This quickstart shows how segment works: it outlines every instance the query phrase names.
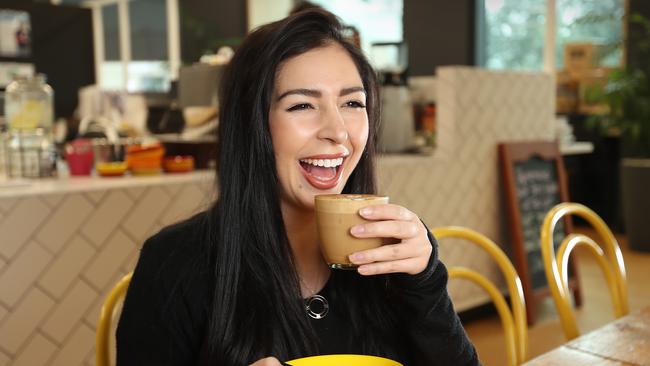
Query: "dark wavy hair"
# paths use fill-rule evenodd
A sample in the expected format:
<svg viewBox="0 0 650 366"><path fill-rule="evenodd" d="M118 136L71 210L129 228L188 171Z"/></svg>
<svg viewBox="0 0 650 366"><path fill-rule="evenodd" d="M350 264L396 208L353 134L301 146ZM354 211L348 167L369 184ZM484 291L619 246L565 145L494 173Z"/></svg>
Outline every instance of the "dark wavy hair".
<svg viewBox="0 0 650 366"><path fill-rule="evenodd" d="M293 258L280 208L280 191L268 121L277 70L286 60L314 49L336 43L345 49L357 67L367 94L366 106L369 119L369 137L360 161L344 187L345 193L375 193L374 159L379 113L378 87L375 73L359 49L344 40L339 20L329 12L316 9L299 12L284 19L258 28L245 39L226 70L221 82L217 162L218 199L210 211L209 245L214 263L214 293L203 355L203 363L214 365L244 365L263 357L274 356L282 360L320 353L317 338L306 315ZM379 276L363 279L355 273L333 273L329 281L334 281L337 291L354 292L354 296L339 296L337 301L343 302L350 317L350 329L365 353L390 356L391 351L382 345L388 332L371 327L392 324L383 298L387 277Z"/></svg>

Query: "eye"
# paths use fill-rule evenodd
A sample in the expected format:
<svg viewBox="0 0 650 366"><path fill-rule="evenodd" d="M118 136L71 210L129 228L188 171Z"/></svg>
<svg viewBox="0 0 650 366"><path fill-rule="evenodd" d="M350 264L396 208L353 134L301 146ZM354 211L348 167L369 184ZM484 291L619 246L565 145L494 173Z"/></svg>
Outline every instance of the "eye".
<svg viewBox="0 0 650 366"><path fill-rule="evenodd" d="M357 109L355 108L364 108L366 107L362 102L354 100L350 101L347 101L343 106Z"/></svg>
<svg viewBox="0 0 650 366"><path fill-rule="evenodd" d="M303 110L309 109L313 109L313 107L311 104L307 103L300 103L302 104L297 104L287 109L288 112Z"/></svg>

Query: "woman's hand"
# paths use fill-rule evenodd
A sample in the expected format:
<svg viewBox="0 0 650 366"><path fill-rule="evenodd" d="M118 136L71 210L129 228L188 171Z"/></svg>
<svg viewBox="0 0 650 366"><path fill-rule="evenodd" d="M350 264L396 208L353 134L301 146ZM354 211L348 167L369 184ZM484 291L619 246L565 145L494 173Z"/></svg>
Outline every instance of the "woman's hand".
<svg viewBox="0 0 650 366"><path fill-rule="evenodd" d="M427 265L433 249L427 235L427 229L415 214L402 206L391 204L369 206L360 210L359 214L364 218L375 222L358 225L351 228L351 235L360 238L376 237L385 238L393 238L401 241L396 244L389 244L376 248L354 253L349 256L351 262L359 265L358 272L363 275L371 275L402 272L414 275L423 271Z"/></svg>
<svg viewBox="0 0 650 366"><path fill-rule="evenodd" d="M279 360L274 357L266 357L268 358L261 359L250 365L251 366L282 366L282 365L279 361Z"/></svg>

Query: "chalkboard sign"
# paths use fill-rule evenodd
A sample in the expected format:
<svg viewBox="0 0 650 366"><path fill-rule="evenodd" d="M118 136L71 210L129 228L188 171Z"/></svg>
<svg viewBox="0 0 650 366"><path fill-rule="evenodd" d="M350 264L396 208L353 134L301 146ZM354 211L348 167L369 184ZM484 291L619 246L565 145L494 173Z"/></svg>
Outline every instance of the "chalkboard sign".
<svg viewBox="0 0 650 366"><path fill-rule="evenodd" d="M521 220L521 229L523 233L523 242L524 250L527 255L528 271L534 289L547 286L546 278L542 261L540 242L540 229L546 214L552 207L561 202L556 166L554 161L549 161L534 157L527 161L517 162L514 167L515 187ZM554 244L558 247L564 236L564 226L561 221L555 228L554 237Z"/></svg>
<svg viewBox="0 0 650 366"><path fill-rule="evenodd" d="M552 207L559 203L568 201L568 197L563 162L556 144L551 142L524 142L499 144L499 153L507 206L512 246L511 256L522 280L526 301L529 324L533 324L535 317L535 303L549 294L542 258L540 242L540 232L545 216ZM571 231L571 222L569 218L557 224L554 233L554 243L557 249L565 235ZM576 290L575 267L572 262L570 269L570 286L574 291L578 305L580 304L579 295Z"/></svg>

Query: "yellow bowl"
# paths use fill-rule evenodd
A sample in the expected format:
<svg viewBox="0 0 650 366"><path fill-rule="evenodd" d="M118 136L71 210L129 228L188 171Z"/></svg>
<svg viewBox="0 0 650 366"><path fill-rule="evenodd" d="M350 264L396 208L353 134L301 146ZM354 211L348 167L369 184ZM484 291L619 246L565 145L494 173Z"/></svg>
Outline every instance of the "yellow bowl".
<svg viewBox="0 0 650 366"><path fill-rule="evenodd" d="M363 355L342 354L340 355L325 355L308 357L284 362L287 364L294 366L403 366L402 364L395 361L380 357Z"/></svg>
<svg viewBox="0 0 650 366"><path fill-rule="evenodd" d="M127 168L127 164L124 162L98 162L95 167L97 173L101 176L109 177L114 176L121 176L126 172Z"/></svg>

